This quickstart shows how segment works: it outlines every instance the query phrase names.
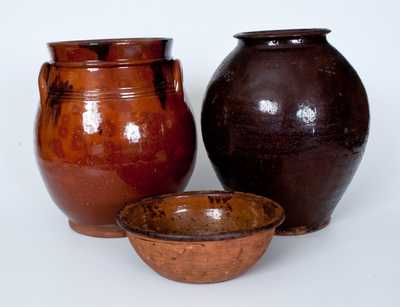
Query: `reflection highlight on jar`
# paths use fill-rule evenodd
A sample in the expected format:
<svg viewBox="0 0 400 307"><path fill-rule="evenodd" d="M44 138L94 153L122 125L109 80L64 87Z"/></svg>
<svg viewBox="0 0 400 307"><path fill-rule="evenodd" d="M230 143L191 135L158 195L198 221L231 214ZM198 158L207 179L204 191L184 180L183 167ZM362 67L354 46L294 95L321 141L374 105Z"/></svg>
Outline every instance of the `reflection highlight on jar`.
<svg viewBox="0 0 400 307"><path fill-rule="evenodd" d="M82 113L82 119L83 127L84 131L88 134L92 134L97 133L101 122L101 115L98 110L98 101L84 101L85 105L84 107L86 111Z"/></svg>
<svg viewBox="0 0 400 307"><path fill-rule="evenodd" d="M258 108L261 112L266 113L273 115L277 113L279 109L279 105L277 102L270 100L266 99L268 100L260 100L258 103Z"/></svg>
<svg viewBox="0 0 400 307"><path fill-rule="evenodd" d="M138 143L141 138L140 130L139 126L131 122L125 126L124 133L124 135L129 142L130 143Z"/></svg>
<svg viewBox="0 0 400 307"><path fill-rule="evenodd" d="M279 44L280 43L276 40L270 40L272 41L268 41L267 44L269 46L278 46Z"/></svg>
<svg viewBox="0 0 400 307"><path fill-rule="evenodd" d="M299 44L303 43L303 39L301 38L298 38L294 39L290 39L290 42L293 44Z"/></svg>
<svg viewBox="0 0 400 307"><path fill-rule="evenodd" d="M94 72L99 71L99 68L94 67L90 67L86 69L90 72Z"/></svg>
<svg viewBox="0 0 400 307"><path fill-rule="evenodd" d="M299 108L296 113L297 118L303 122L308 125L314 125L317 118L317 112L316 108L305 104L300 104Z"/></svg>

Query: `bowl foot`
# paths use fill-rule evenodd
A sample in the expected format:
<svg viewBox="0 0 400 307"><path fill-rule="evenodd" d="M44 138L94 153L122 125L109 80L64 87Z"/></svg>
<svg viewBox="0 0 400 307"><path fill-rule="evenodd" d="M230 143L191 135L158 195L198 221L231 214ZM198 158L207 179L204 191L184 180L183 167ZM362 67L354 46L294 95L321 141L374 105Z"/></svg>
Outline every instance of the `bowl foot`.
<svg viewBox="0 0 400 307"><path fill-rule="evenodd" d="M330 222L330 219L318 225L314 226L301 226L289 228L280 229L276 229L275 234L275 235L282 236L291 236L302 235L320 230L328 226Z"/></svg>
<svg viewBox="0 0 400 307"><path fill-rule="evenodd" d="M125 237L126 235L125 231L121 229L116 225L84 225L78 224L69 220L69 224L72 229L78 233L88 236L104 238L116 238Z"/></svg>

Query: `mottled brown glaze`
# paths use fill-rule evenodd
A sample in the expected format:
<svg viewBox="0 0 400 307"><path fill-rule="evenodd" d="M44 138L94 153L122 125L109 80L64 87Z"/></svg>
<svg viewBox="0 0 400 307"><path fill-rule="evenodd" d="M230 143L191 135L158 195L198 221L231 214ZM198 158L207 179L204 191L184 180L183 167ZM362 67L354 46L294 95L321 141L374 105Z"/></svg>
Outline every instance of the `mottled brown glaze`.
<svg viewBox="0 0 400 307"><path fill-rule="evenodd" d="M54 201L67 215L74 230L87 235L104 237L123 236L124 232L115 225L116 214L126 203L148 196L179 191L183 189L191 175L196 147L196 138L193 117L184 99L181 72L179 61L171 58L171 40L160 38L139 38L86 41L58 42L49 44L53 62L43 64L39 78L40 97L41 101L36 123L36 143L38 163L46 185Z"/></svg>
<svg viewBox="0 0 400 307"><path fill-rule="evenodd" d="M273 236L275 229L284 220L284 211L278 204L266 198L251 194L236 192L203 191L172 194L148 198L125 207L118 216L118 223L127 232L129 240L143 261L164 277L178 281L192 283L208 283L225 281L236 277L244 272L255 263L263 255Z"/></svg>
<svg viewBox="0 0 400 307"><path fill-rule="evenodd" d="M276 230L280 234L301 234L320 229L328 224L333 210L350 182L360 162L367 140L369 125L369 111L366 93L356 72L341 54L327 42L326 35L330 31L325 29L303 29L272 31L250 32L235 35L239 40L237 47L232 51L217 70L210 83L204 100L202 114L202 134L209 157L219 178L226 189L249 192L270 197L282 205L286 212L285 222Z"/></svg>

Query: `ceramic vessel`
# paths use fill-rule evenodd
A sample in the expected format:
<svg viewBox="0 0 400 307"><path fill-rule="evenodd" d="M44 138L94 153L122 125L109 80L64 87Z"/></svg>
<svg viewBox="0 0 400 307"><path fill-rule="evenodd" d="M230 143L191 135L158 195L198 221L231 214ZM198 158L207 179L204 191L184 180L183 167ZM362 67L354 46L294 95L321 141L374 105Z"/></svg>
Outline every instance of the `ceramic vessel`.
<svg viewBox="0 0 400 307"><path fill-rule="evenodd" d="M180 62L171 58L171 39L157 38L121 39L74 41L49 43L53 62L43 64L39 77L40 107L36 122L36 138L37 160L46 185L55 203L65 212L73 229L83 234L102 237L116 237L126 235L115 223L116 215L126 202L135 201L146 196L183 190L191 174L196 146L195 126L192 115L184 99Z"/></svg>
<svg viewBox="0 0 400 307"><path fill-rule="evenodd" d="M235 35L239 43L216 71L209 85L204 101L202 113L202 130L204 142L210 159L219 178L226 189L256 193L274 199L284 207L286 214L285 222L276 230L281 234L302 234L322 228L329 223L332 212L349 184L359 164L365 148L369 126L369 111L366 93L357 73L340 53L326 41L326 34L331 31L324 29L301 29L242 33Z"/></svg>
<svg viewBox="0 0 400 307"><path fill-rule="evenodd" d="M119 225L126 230L131 243L144 262L164 277L181 282L196 283L206 283L219 282L234 278L241 274L254 264L263 255L273 236L275 229L284 219L283 209L276 203L264 197L244 193L232 192L203 191L167 195L149 198L130 205L123 209L118 217Z"/></svg>

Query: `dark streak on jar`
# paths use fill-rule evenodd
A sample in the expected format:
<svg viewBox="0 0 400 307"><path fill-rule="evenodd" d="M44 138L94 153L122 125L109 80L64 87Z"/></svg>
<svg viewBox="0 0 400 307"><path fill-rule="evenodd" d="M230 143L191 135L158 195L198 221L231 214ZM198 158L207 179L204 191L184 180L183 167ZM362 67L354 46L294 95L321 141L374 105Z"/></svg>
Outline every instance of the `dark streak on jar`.
<svg viewBox="0 0 400 307"><path fill-rule="evenodd" d="M157 94L159 98L160 102L162 108L165 109L166 105L166 104L165 81L163 73L161 63L163 62L155 62L151 63L151 68L153 72L153 85Z"/></svg>

